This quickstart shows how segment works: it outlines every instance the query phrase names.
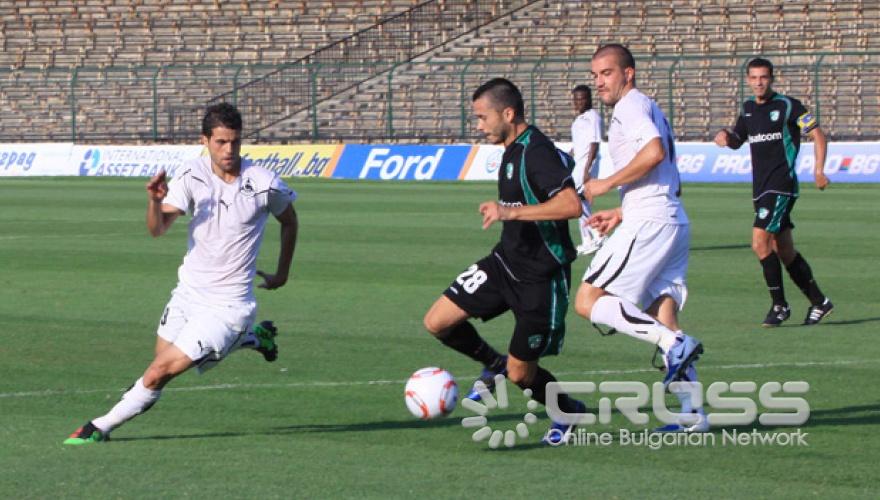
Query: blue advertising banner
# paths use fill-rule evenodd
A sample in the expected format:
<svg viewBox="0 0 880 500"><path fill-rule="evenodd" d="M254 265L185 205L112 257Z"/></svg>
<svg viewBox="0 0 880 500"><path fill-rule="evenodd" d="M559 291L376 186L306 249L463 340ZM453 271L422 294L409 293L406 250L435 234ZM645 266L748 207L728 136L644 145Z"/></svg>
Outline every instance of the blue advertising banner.
<svg viewBox="0 0 880 500"><path fill-rule="evenodd" d="M457 180L474 147L468 145L346 145L337 163L332 178L387 180Z"/></svg>
<svg viewBox="0 0 880 500"><path fill-rule="evenodd" d="M748 145L744 145L738 150L718 147L712 143L693 143L683 142L676 144L677 164L683 182L751 182L751 159ZM870 142L838 142L829 144L824 172L832 182L880 182L880 143ZM815 164L813 143L802 144L796 166L796 171L800 182L814 182L813 172Z"/></svg>

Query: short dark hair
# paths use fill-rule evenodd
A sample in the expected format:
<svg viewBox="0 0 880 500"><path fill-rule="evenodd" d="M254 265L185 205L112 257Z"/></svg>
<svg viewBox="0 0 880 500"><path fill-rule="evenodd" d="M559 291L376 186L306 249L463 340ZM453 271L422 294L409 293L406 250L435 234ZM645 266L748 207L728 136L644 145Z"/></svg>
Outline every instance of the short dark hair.
<svg viewBox="0 0 880 500"><path fill-rule="evenodd" d="M767 68L771 77L773 76L773 67L772 63L768 60L763 58L754 58L748 63L746 72L752 68Z"/></svg>
<svg viewBox="0 0 880 500"><path fill-rule="evenodd" d="M235 106L224 102L209 106L206 110L202 123L202 135L206 137L211 137L213 129L220 126L234 130L242 131L242 118L240 113Z"/></svg>
<svg viewBox="0 0 880 500"><path fill-rule="evenodd" d="M515 118L524 119L524 103L521 92L513 83L506 79L502 78L494 78L480 85L473 94L472 100L475 101L485 95L489 95L493 102L502 109L510 107L514 109L515 114Z"/></svg>
<svg viewBox="0 0 880 500"><path fill-rule="evenodd" d="M593 55L594 59L598 57L607 55L607 53L612 52L616 55L619 65L623 68L631 68L635 69L635 60L632 54L628 48L620 44L614 43L600 46Z"/></svg>
<svg viewBox="0 0 880 500"><path fill-rule="evenodd" d="M588 110L592 109L592 93L590 87L583 84L575 86L572 90L572 94L579 92L585 93L586 97L586 109Z"/></svg>

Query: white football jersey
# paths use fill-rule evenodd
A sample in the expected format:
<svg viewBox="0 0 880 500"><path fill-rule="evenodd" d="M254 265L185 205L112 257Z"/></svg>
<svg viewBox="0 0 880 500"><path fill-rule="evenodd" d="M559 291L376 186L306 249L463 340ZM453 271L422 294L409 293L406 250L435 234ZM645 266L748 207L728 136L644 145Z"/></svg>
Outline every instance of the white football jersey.
<svg viewBox="0 0 880 500"><path fill-rule="evenodd" d="M209 157L205 156L186 162L170 184L168 194L163 202L192 216L189 226L188 250L178 271L179 284L206 301L214 303L230 303L253 300L253 281L256 270L256 262L268 214L280 215L296 197L296 193L287 187L277 174L243 159L240 176L229 185L213 173Z"/></svg>
<svg viewBox="0 0 880 500"><path fill-rule="evenodd" d="M680 179L675 160L675 139L671 127L662 111L654 101L636 89L632 89L615 105L608 131L608 147L615 172L622 170L651 139L659 137L665 152L665 158L647 174L638 180L620 187L624 220L643 219L675 224L687 224L688 220L679 197L680 193Z"/></svg>
<svg viewBox="0 0 880 500"><path fill-rule="evenodd" d="M571 126L572 145L573 157L575 161L575 167L573 173L573 179L578 187L582 184L584 171L586 164L590 143L602 143L602 121L601 117L595 109L590 109L577 117L573 122ZM598 150L597 150L595 162L599 162Z"/></svg>

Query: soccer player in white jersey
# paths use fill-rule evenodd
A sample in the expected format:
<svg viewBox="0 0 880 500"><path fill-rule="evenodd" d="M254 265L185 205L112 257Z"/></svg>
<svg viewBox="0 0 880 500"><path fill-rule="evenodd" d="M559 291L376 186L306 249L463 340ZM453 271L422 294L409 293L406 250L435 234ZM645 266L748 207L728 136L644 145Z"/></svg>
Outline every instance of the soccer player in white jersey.
<svg viewBox="0 0 880 500"><path fill-rule="evenodd" d="M592 57L591 70L598 96L606 105L614 107L608 134L608 146L615 173L606 178L589 180L585 185L585 196L589 201L615 188L619 189L622 203L620 208L595 212L590 223L604 234L616 229L593 258L577 293L575 305L577 313L596 324L606 325L617 331L658 346L662 353L666 369L664 383L696 381L696 372L692 365L703 351L702 343L679 330L676 312L684 305L687 293L686 278L689 248L689 222L680 199L680 180L676 165L672 130L658 105L636 88L635 62L629 50L622 45L610 44L599 48ZM690 392L676 392L682 403L682 422L657 430L676 431L705 431L708 425L701 408L692 408Z"/></svg>
<svg viewBox="0 0 880 500"><path fill-rule="evenodd" d="M598 156L602 133L602 118L592 106L592 96L590 88L586 85L577 85L572 91L572 102L574 110L577 115L571 126L572 146L571 154L576 163L572 174L578 193L582 193L583 186L591 177L594 166L598 164ZM582 199L582 213L578 224L581 236L581 243L576 249L579 255L588 255L596 252L606 237L590 226L589 218L592 214L589 202Z"/></svg>
<svg viewBox="0 0 880 500"><path fill-rule="evenodd" d="M148 202L146 217L147 228L154 237L164 234L180 215L190 213L188 250L178 271L178 283L159 321L154 359L143 374L108 413L90 421L75 431L64 443L76 445L104 441L115 428L147 410L159 399L162 389L172 380L194 366L201 373L239 347L259 347L271 339L259 338L268 332L247 333L254 321L257 309L253 289L255 274L263 278L260 288L277 289L287 282L296 242L298 223L292 204L296 196L274 172L241 160L240 154L242 122L240 113L232 106L224 103L208 107L202 123L202 141L210 155L187 162L169 188L164 171L151 178L146 187ZM256 270L256 262L266 221L270 212L281 224L281 247L276 270L271 274Z"/></svg>

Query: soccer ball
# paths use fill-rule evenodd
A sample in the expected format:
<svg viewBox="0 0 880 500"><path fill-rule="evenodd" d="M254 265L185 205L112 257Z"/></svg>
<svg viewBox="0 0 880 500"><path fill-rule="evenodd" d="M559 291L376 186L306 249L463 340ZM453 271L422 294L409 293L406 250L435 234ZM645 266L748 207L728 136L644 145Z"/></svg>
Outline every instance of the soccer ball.
<svg viewBox="0 0 880 500"><path fill-rule="evenodd" d="M455 408L458 397L458 387L453 377L448 371L435 367L428 367L417 370L408 380L405 389L405 400L407 407L412 414L420 419L427 420L448 415Z"/></svg>

